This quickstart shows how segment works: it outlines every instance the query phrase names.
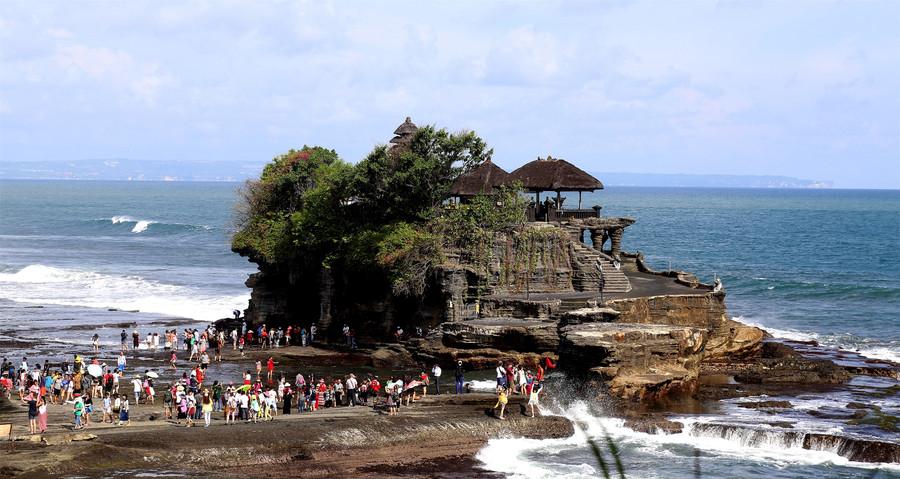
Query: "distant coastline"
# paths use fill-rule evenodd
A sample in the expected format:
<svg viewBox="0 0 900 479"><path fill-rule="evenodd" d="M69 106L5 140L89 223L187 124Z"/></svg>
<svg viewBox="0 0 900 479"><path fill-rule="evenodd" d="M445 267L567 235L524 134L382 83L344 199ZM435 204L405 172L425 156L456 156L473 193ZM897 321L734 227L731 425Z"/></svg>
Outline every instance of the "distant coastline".
<svg viewBox="0 0 900 479"><path fill-rule="evenodd" d="M0 164L0 180L96 180L119 181L175 181L182 182L199 181L238 182L258 177L264 163L232 161L187 161L175 162L147 160L107 159L41 162L25 161L10 161ZM650 187L764 188L814 189L835 188L832 180L815 180L773 175L736 175L590 172L603 181L607 187L627 186Z"/></svg>

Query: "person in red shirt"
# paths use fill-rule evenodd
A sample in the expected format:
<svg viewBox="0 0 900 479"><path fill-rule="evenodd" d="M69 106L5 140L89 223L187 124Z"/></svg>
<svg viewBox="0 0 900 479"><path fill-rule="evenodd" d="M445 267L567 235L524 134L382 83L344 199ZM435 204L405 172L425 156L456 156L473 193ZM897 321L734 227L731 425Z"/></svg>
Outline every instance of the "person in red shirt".
<svg viewBox="0 0 900 479"><path fill-rule="evenodd" d="M269 382L273 382L273 376L275 363L272 358L271 355L268 359L267 364L267 378Z"/></svg>

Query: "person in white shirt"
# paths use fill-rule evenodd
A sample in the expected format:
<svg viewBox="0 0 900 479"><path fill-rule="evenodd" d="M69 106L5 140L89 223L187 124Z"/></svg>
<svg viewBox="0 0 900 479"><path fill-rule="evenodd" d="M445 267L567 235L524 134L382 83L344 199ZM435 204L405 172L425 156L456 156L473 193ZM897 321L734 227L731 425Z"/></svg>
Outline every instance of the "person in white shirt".
<svg viewBox="0 0 900 479"><path fill-rule="evenodd" d="M357 390L358 384L357 380L353 374L350 374L350 377L346 381L346 386L348 397L348 402L351 407L355 406L358 401L357 396Z"/></svg>
<svg viewBox="0 0 900 479"><path fill-rule="evenodd" d="M497 386L502 387L507 387L506 382L506 371L501 361L496 368Z"/></svg>
<svg viewBox="0 0 900 479"><path fill-rule="evenodd" d="M442 372L442 370L438 364L435 364L432 369L432 374L435 378L435 382L436 394L440 394L440 379Z"/></svg>
<svg viewBox="0 0 900 479"><path fill-rule="evenodd" d="M140 379L136 377L136 378L132 380L134 394L135 396L135 405L139 404L139 401L143 387L143 383Z"/></svg>

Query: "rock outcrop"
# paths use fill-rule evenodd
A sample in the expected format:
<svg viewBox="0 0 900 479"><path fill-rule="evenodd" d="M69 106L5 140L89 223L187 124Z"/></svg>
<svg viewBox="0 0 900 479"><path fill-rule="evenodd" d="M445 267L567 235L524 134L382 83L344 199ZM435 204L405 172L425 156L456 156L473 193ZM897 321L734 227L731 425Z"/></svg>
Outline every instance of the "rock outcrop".
<svg viewBox="0 0 900 479"><path fill-rule="evenodd" d="M694 393L698 386L699 367L707 337L705 329L647 324L585 323L576 325L563 326L560 330L560 361L572 369L595 375L604 380L611 394L622 399L653 402L672 396Z"/></svg>

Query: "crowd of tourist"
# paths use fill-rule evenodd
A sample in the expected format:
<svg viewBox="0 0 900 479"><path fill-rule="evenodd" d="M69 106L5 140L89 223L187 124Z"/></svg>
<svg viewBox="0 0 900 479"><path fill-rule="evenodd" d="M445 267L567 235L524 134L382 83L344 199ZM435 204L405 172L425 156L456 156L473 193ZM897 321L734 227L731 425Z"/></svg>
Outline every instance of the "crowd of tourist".
<svg viewBox="0 0 900 479"><path fill-rule="evenodd" d="M120 335L122 342L113 367L93 357L86 364L80 355L74 354L72 361L64 361L51 367L48 361L30 364L25 357L19 365L3 359L0 380L0 388L9 399L15 391L19 400L27 405L31 434L42 433L47 430L48 405L71 405L74 428L80 429L91 425L94 415L98 413L100 422L126 426L130 424L130 408L141 403L155 405L161 396L163 418L189 426L200 420L208 428L214 413L221 414L226 425L244 422L270 421L279 415L314 412L327 408L367 406L382 410L390 415L399 414L400 409L427 395L430 384L439 395L443 371L439 365L415 375L396 375L383 379L374 374L323 377L299 372L289 377L277 372L274 357L255 361L255 370L246 370L235 382L209 381L206 376L211 363L221 361L222 348L230 342L233 349L243 351L248 344L262 349L293 345L306 346L316 339L316 326L267 329L265 325L250 329L244 324L227 332L210 327L204 329L166 330L163 335L150 333L142 340L136 328L130 336L123 329ZM505 407L511 395L520 394L527 398L533 417L546 368L556 367L548 360L534 372L513 363L499 364L497 368L497 386L499 418L504 419ZM171 351L170 363L178 371L180 350L183 358L179 365L184 369L180 377L157 390L158 373L148 370L141 373L129 369L127 351L140 349L156 351L161 337L163 350ZM464 393L465 367L460 360L455 367L456 394ZM357 347L352 330L344 329L348 347ZM95 334L91 343L94 353L101 347Z"/></svg>

